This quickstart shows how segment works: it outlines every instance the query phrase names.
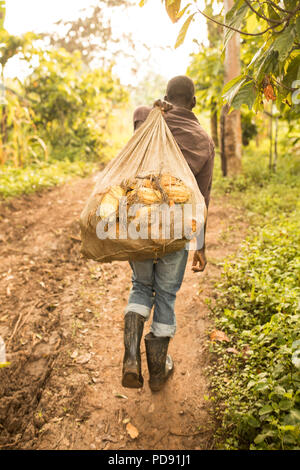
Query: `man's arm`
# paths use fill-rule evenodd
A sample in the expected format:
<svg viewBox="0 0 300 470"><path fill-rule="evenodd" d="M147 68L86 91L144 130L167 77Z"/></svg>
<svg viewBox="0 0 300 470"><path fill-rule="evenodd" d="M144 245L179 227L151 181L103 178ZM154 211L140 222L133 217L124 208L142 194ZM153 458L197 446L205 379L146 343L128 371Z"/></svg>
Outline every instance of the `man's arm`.
<svg viewBox="0 0 300 470"><path fill-rule="evenodd" d="M194 256L192 266L192 270L195 272L200 272L204 271L205 268L207 263L205 252L205 237L206 231L207 221L206 219L203 227L200 233L197 238L197 248L195 252L194 251Z"/></svg>
<svg viewBox="0 0 300 470"><path fill-rule="evenodd" d="M151 108L147 106L140 106L134 110L133 119L134 131L136 131L147 118L151 110Z"/></svg>
<svg viewBox="0 0 300 470"><path fill-rule="evenodd" d="M211 143L210 148L210 157L200 172L196 177L197 182L200 190L205 200L207 210L208 208L210 199L210 195L212 183L212 179L214 162L214 158L215 152L214 147ZM204 225L200 233L197 238L197 248L194 254L192 269L195 272L200 272L204 271L207 263L205 251L205 241L207 222L207 217L206 217Z"/></svg>
<svg viewBox="0 0 300 470"><path fill-rule="evenodd" d="M134 124L134 131L135 131L141 126L148 116L151 110L151 108L146 106L140 106L135 110L133 118ZM154 102L153 107L159 107L163 113L167 112L173 108L172 104L162 100L159 99Z"/></svg>

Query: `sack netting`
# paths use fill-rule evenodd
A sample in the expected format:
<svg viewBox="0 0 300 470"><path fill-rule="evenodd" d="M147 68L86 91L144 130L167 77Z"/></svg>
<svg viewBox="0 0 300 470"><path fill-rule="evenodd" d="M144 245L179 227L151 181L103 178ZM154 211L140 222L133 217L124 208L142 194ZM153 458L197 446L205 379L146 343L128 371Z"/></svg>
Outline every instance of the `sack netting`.
<svg viewBox="0 0 300 470"><path fill-rule="evenodd" d="M206 215L205 202L192 172L167 125L160 109L156 106L150 113L147 119L135 133L119 154L109 163L101 174L81 214L80 221L82 245L81 251L84 257L100 262L109 262L115 260L140 260L161 257L165 254L184 248L188 241L196 236L203 227Z"/></svg>

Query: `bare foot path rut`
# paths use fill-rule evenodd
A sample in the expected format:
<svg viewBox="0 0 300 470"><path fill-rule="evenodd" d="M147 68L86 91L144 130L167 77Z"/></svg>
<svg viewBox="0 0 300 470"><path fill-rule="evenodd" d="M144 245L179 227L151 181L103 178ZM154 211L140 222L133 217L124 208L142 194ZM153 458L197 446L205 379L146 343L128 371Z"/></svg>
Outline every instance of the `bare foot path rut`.
<svg viewBox="0 0 300 470"><path fill-rule="evenodd" d="M213 199L209 212L207 250L209 263L204 273L195 274L191 270L191 256L176 305L177 333L170 345L176 368L173 376L162 392L152 394L149 388L144 344L142 340L142 361L145 383L143 389L137 391L123 388L120 383L123 348L123 313L130 287L130 269L127 263L100 264L81 259L78 221L80 213L93 185L93 176L40 193L0 203L0 334L6 341L11 368L0 369L0 449L209 449L214 447L214 428L205 396L209 393L204 370L208 362L208 333L212 326L205 299L213 294L213 285L220 275L219 262L236 250L247 228L240 213L224 200ZM129 422L140 432L136 439L132 439L125 429ZM147 323L145 333L150 329Z"/></svg>

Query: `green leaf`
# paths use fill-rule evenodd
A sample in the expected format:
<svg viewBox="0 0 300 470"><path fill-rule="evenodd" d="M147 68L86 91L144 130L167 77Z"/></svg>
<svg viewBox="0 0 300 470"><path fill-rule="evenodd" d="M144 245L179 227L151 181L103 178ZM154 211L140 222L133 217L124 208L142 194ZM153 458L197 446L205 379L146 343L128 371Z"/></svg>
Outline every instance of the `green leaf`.
<svg viewBox="0 0 300 470"><path fill-rule="evenodd" d="M295 5L295 0L283 0L284 5L287 10L291 10L292 11L294 9Z"/></svg>
<svg viewBox="0 0 300 470"><path fill-rule="evenodd" d="M292 49L293 44L296 34L296 29L294 24L293 24L288 27L281 33L278 36L273 43L271 47L272 50L274 50L278 51L280 61L284 61L288 57L291 47Z"/></svg>
<svg viewBox="0 0 300 470"><path fill-rule="evenodd" d="M262 407L259 411L259 415L262 416L273 412L273 409L271 405L266 405Z"/></svg>
<svg viewBox="0 0 300 470"><path fill-rule="evenodd" d="M175 50L177 48L184 42L189 26L192 21L195 14L196 13L193 13L187 18L180 31L177 38L175 46Z"/></svg>
<svg viewBox="0 0 300 470"><path fill-rule="evenodd" d="M289 400L281 400L279 403L279 408L284 411L291 409L293 406L293 401Z"/></svg>
<svg viewBox="0 0 300 470"><path fill-rule="evenodd" d="M296 31L298 43L300 40L300 17L299 15L296 19Z"/></svg>
<svg viewBox="0 0 300 470"><path fill-rule="evenodd" d="M256 98L256 95L254 86L252 81L249 81L239 89L239 90L234 97L231 103L231 104L235 109L239 109L240 108L242 104L246 104L248 106L249 110L251 110L253 105Z"/></svg>
<svg viewBox="0 0 300 470"><path fill-rule="evenodd" d="M223 90L222 95L230 105L233 99L239 90L241 86L245 83L246 79L241 75L237 77L236 77L230 81L224 86Z"/></svg>
<svg viewBox="0 0 300 470"><path fill-rule="evenodd" d="M247 415L246 420L246 421L248 424L250 426L254 428L260 427L260 422L255 418L251 415Z"/></svg>
<svg viewBox="0 0 300 470"><path fill-rule="evenodd" d="M254 69L254 73L257 80L260 81L264 75L265 75L274 71L273 70L278 66L278 51L273 51L275 50L270 49L259 58Z"/></svg>
<svg viewBox="0 0 300 470"><path fill-rule="evenodd" d="M243 1L241 7L237 9L237 6L241 4L241 2L236 2L238 3L235 3L231 10L226 14L225 20L225 24L239 30L245 17L249 9L248 5L245 3ZM228 28L226 28L224 39L224 47L225 49L227 45L234 33L234 31Z"/></svg>
<svg viewBox="0 0 300 470"><path fill-rule="evenodd" d="M295 409L291 409L284 419L284 423L288 425L299 425L300 423L300 410Z"/></svg>
<svg viewBox="0 0 300 470"><path fill-rule="evenodd" d="M267 4L269 18L280 21L281 19L280 15L278 13L273 6L272 6L268 4L268 6Z"/></svg>
<svg viewBox="0 0 300 470"><path fill-rule="evenodd" d="M296 80L298 79L300 71L300 55L298 55L290 61L285 74L282 81L285 86L292 87L292 83Z"/></svg>
<svg viewBox="0 0 300 470"><path fill-rule="evenodd" d="M267 431L267 432L260 434L254 439L254 443L256 444L260 444L261 443L268 437L272 437L276 434L275 433L274 431Z"/></svg>

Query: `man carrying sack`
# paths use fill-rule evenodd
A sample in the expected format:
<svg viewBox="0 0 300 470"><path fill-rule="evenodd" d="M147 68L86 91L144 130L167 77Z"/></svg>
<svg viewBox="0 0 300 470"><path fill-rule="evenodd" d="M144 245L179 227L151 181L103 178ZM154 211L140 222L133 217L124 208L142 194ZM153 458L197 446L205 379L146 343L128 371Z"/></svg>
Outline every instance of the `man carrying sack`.
<svg viewBox="0 0 300 470"><path fill-rule="evenodd" d="M171 356L167 354L170 338L174 337L176 329L176 320L174 310L176 295L182 284L189 251L185 248L166 255L157 259L149 259L142 261L130 261L132 272L132 286L127 307L125 311L124 341L125 351L123 362L122 385L129 388L141 388L143 384L141 365L140 342L143 334L144 322L149 319L153 306L154 312L150 333L145 336L146 355L150 378L149 385L152 391L159 391L173 371L173 362ZM167 124L194 176L208 208L211 188L214 159L214 145L212 140L200 125L192 110L196 104L194 82L186 76L179 76L170 80L167 86L167 92L163 102L159 100L154 104L162 109ZM197 238L197 249L194 254L192 270L196 272L204 271L206 265L205 248L205 228ZM134 129L137 130L146 119L151 111L151 107L141 106L134 111Z"/></svg>

